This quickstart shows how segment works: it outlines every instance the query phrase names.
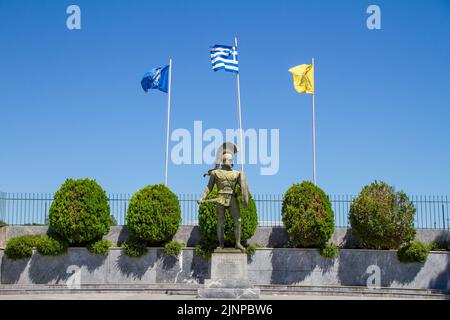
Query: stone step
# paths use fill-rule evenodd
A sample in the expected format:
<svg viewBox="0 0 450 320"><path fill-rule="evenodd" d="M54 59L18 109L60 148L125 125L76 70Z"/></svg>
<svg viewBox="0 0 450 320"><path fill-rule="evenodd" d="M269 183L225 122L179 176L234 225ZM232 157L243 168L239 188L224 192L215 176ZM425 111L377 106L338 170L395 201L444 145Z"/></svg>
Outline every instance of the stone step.
<svg viewBox="0 0 450 320"><path fill-rule="evenodd" d="M382 287L374 288L359 286L319 286L297 285L259 285L257 286L263 290L272 290L295 291L293 292L302 291L309 291L314 290L331 292L335 291L342 292L353 292L351 291L359 292L363 291L372 292L376 291L377 292L405 293L432 294L450 294L450 290L428 289L403 288L389 287Z"/></svg>
<svg viewBox="0 0 450 320"><path fill-rule="evenodd" d="M199 288L197 294L198 298L204 298L209 299L207 298L218 299L260 299L260 289L256 288Z"/></svg>
<svg viewBox="0 0 450 320"><path fill-rule="evenodd" d="M106 288L93 288L89 289L87 288L77 289L60 288L56 289L25 289L21 290L13 289L0 289L0 295L15 295L38 294L86 294L95 293L100 294L105 293L140 294L138 293L147 294L157 294L180 295L190 295L195 296L197 293L197 289L165 289L161 288L147 289L140 289Z"/></svg>
<svg viewBox="0 0 450 320"><path fill-rule="evenodd" d="M249 288L253 287L252 283L248 280L238 279L206 279L204 284L205 288L238 288L242 289Z"/></svg>
<svg viewBox="0 0 450 320"><path fill-rule="evenodd" d="M297 291L266 290L261 290L262 294L266 295L289 296L297 295L306 296L337 296L348 297L365 297L369 299L372 297L375 298L385 298L408 299L440 299L449 300L450 296L445 294L433 294L409 293L395 293L387 292L367 291L353 292L323 291L319 290Z"/></svg>
<svg viewBox="0 0 450 320"><path fill-rule="evenodd" d="M163 294L186 295L195 295L200 285L182 284L126 284L122 285L112 284L104 284L100 285L96 284L83 284L78 287L74 286L72 288L66 285L61 285L57 284L51 285L8 285L2 284L0 287L0 295L5 294L54 294L91 293L147 293Z"/></svg>
<svg viewBox="0 0 450 320"><path fill-rule="evenodd" d="M305 286L283 285L255 285L255 289L259 289L262 295L284 295L288 296L295 295L350 296L376 297L418 299L450 299L450 294L449 290L410 289L398 288L374 288L358 287L336 286ZM203 289L203 285L193 284L153 284L119 285L115 284L107 285L84 284L77 288L71 289L65 285L6 285L2 284L0 287L0 295L35 294L62 294L85 293L143 293L147 294L152 293L158 294L181 295L188 295L197 296L198 289Z"/></svg>

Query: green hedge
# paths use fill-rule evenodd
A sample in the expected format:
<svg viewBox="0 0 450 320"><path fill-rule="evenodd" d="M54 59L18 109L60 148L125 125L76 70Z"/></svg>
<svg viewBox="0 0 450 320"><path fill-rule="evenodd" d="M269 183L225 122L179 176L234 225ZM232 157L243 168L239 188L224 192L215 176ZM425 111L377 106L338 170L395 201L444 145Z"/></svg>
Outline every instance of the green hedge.
<svg viewBox="0 0 450 320"><path fill-rule="evenodd" d="M149 185L140 190L133 195L128 208L126 219L127 226L131 233L138 239L145 241L151 245L161 245L171 240L176 233L181 222L181 211L177 197L170 189L163 185Z"/></svg>
<svg viewBox="0 0 450 320"><path fill-rule="evenodd" d="M287 231L291 238L292 245L296 247L316 247L321 248L325 247L328 241L332 236L334 232L334 214L329 200L324 191L310 182L305 181L300 184L295 184L285 193L282 206L282 219Z"/></svg>
<svg viewBox="0 0 450 320"><path fill-rule="evenodd" d="M68 247L68 243L64 241L53 235L25 235L23 236L15 237L10 239L7 243L5 250L5 255L9 258L14 260L28 258L32 257L33 248L36 248L40 254L50 256L54 256L62 254L66 252Z"/></svg>
<svg viewBox="0 0 450 320"><path fill-rule="evenodd" d="M397 251L397 255L400 262L405 263L424 263L428 256L430 247L418 240L414 240L408 244L403 246Z"/></svg>
<svg viewBox="0 0 450 320"><path fill-rule="evenodd" d="M166 244L164 248L164 253L170 255L174 256L178 256L181 252L182 250L185 246L185 244L180 242L175 241L171 241Z"/></svg>
<svg viewBox="0 0 450 320"><path fill-rule="evenodd" d="M217 243L209 242L210 243L206 242L203 241L195 246L195 253L196 255L201 257L206 260L208 260L211 258L212 254L217 247Z"/></svg>
<svg viewBox="0 0 450 320"><path fill-rule="evenodd" d="M256 250L256 249L264 247L260 244L256 243L250 243L246 248L246 253L248 257L252 257L255 254Z"/></svg>
<svg viewBox="0 0 450 320"><path fill-rule="evenodd" d="M40 235L26 235L12 238L7 242L6 247L4 252L7 257L13 260L28 258L32 257L33 248L37 247L39 241L41 237Z"/></svg>
<svg viewBox="0 0 450 320"><path fill-rule="evenodd" d="M397 249L402 245L408 243L413 240L415 235L414 220L415 209L413 204L403 192L396 192L395 189L384 182L375 182L368 186L364 186L358 197L354 199L350 207L349 218L353 233L360 243L369 248L382 249Z"/></svg>
<svg viewBox="0 0 450 320"><path fill-rule="evenodd" d="M145 255L148 251L145 241L143 241L134 237L135 236L130 236L126 242L121 246L124 250L124 254L130 257L137 258Z"/></svg>
<svg viewBox="0 0 450 320"><path fill-rule="evenodd" d="M98 241L92 242L87 245L87 247L88 251L94 254L100 254L104 255L108 253L109 252L109 248L113 245L107 240L100 240Z"/></svg>
<svg viewBox="0 0 450 320"><path fill-rule="evenodd" d="M444 242L438 242L432 241L434 242L429 243L428 247L429 249L429 251L450 251L450 243Z"/></svg>
<svg viewBox="0 0 450 320"><path fill-rule="evenodd" d="M50 256L56 256L64 253L67 252L68 247L68 243L63 240L57 238L53 236L43 235L45 236L41 236L37 243L37 250L40 254Z"/></svg>
<svg viewBox="0 0 450 320"><path fill-rule="evenodd" d="M335 244L331 243L320 249L320 253L323 257L331 259L337 258L339 255L339 249Z"/></svg>
<svg viewBox="0 0 450 320"><path fill-rule="evenodd" d="M84 244L97 239L101 239L103 235L108 233L111 225L110 210L107 196L105 192L94 180L86 179L80 179L76 180L68 179L54 195L54 200L50 207L49 219L50 227L69 243L77 245Z"/></svg>
<svg viewBox="0 0 450 320"><path fill-rule="evenodd" d="M207 247L214 244L217 246L218 242L217 233L217 227L218 221L216 204L212 202L201 203L199 207L198 216L199 229L203 242L205 242ZM238 203L239 203L241 219L241 243L245 246L247 240L253 236L256 230L258 222L257 210L256 205L251 195L249 195L248 207L243 207L242 202L242 197L240 189L238 185L236 189ZM228 209L226 210L224 222L225 246L233 246L234 242L233 219ZM217 190L215 186L206 199L212 199L217 197Z"/></svg>

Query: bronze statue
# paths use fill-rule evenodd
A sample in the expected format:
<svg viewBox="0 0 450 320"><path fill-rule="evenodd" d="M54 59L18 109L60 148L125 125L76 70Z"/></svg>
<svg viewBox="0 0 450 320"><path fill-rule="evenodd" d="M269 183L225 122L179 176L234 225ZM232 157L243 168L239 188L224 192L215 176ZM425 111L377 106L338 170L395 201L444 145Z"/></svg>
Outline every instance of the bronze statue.
<svg viewBox="0 0 450 320"><path fill-rule="evenodd" d="M233 165L233 155L238 151L236 145L228 142L222 145L219 149L216 156L216 165L214 169L208 171L207 175L211 176L209 182L202 196L198 201L199 204L205 202L215 202L217 206L218 219L217 234L219 241L219 248L224 248L224 220L225 210L229 209L234 222L235 247L245 253L245 249L241 244L241 221L239 205L236 196L236 185L239 184L241 188L243 206L247 208L249 195L248 187L244 173L232 169ZM217 198L209 200L204 200L213 189L215 184L219 193ZM220 169L220 163L222 164Z"/></svg>

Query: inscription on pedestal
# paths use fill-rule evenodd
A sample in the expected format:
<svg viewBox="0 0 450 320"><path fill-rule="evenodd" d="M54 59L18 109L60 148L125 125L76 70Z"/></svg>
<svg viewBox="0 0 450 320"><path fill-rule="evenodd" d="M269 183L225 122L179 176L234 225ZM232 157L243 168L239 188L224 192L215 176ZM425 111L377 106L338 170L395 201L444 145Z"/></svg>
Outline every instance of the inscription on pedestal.
<svg viewBox="0 0 450 320"><path fill-rule="evenodd" d="M211 261L211 279L247 279L247 255L240 253L213 253Z"/></svg>
<svg viewBox="0 0 450 320"><path fill-rule="evenodd" d="M247 255L238 250L229 248L223 249L216 249L212 255L211 262L211 279L205 279L204 287L198 289L198 297L203 298L208 298L223 299L227 298L238 299L259 299L260 295L260 288L254 288L248 279L247 262Z"/></svg>

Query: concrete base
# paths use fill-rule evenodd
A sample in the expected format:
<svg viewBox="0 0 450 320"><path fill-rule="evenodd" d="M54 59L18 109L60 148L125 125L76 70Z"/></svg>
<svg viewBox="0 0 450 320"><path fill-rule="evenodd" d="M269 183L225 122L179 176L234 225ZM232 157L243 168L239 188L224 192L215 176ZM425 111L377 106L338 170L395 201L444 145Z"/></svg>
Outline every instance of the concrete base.
<svg viewBox="0 0 450 320"><path fill-rule="evenodd" d="M206 279L205 281L204 288L199 288L197 296L200 298L211 298L222 299L226 298L235 299L260 299L260 289L254 288L252 283L246 279Z"/></svg>
<svg viewBox="0 0 450 320"><path fill-rule="evenodd" d="M197 297L207 299L260 299L260 289L250 288L243 289L241 288L200 288L198 290Z"/></svg>
<svg viewBox="0 0 450 320"><path fill-rule="evenodd" d="M227 298L236 299L259 299L260 295L260 290L254 288L252 284L248 279L248 268L247 255L239 250L237 249L216 249L212 255L211 262L211 279L206 279L205 282L204 288L198 289L198 298L210 298L223 299Z"/></svg>
<svg viewBox="0 0 450 320"><path fill-rule="evenodd" d="M248 280L244 279L206 279L204 284L205 288L238 288L243 289L252 287L252 283Z"/></svg>
<svg viewBox="0 0 450 320"><path fill-rule="evenodd" d="M211 279L234 279L245 280L248 278L247 255L236 249L229 248L225 249L216 249L212 255L211 262Z"/></svg>

